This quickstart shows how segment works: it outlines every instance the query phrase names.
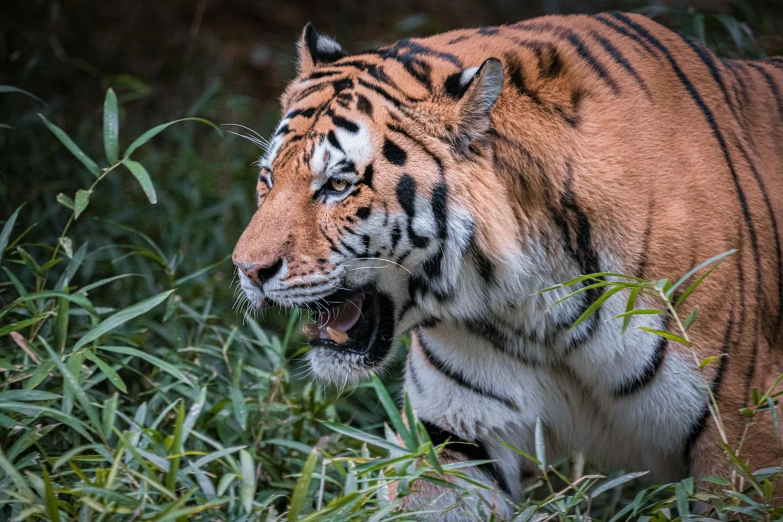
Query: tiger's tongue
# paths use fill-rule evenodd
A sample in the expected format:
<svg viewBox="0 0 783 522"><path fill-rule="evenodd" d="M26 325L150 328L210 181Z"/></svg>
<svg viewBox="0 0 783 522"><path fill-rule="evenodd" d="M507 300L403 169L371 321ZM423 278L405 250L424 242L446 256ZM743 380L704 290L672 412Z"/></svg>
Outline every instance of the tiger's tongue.
<svg viewBox="0 0 783 522"><path fill-rule="evenodd" d="M362 296L358 295L349 299L345 302L337 305L330 309L328 313L321 313L316 325L319 331L319 338L325 339L330 337L327 331L327 327L331 328L340 332L346 332L352 328L357 322L361 315L363 300Z"/></svg>

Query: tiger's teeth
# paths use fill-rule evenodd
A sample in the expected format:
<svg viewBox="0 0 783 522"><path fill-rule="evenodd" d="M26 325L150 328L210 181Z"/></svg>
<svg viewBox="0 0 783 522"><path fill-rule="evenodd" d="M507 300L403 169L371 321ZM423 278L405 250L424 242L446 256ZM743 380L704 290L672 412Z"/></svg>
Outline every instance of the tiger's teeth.
<svg viewBox="0 0 783 522"><path fill-rule="evenodd" d="M331 327L327 327L326 329L329 336L335 343L339 344L343 344L348 341L348 336L346 332L340 331L335 329Z"/></svg>
<svg viewBox="0 0 783 522"><path fill-rule="evenodd" d="M309 323L304 324L302 329L304 334L311 340L313 340L319 337L319 329L315 324Z"/></svg>

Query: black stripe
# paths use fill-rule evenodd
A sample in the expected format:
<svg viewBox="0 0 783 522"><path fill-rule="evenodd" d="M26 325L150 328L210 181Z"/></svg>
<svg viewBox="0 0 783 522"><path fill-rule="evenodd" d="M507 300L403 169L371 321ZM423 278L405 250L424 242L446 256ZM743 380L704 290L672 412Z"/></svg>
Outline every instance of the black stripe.
<svg viewBox="0 0 783 522"><path fill-rule="evenodd" d="M783 119L783 98L779 87L772 76L759 64L748 61L747 65L756 70L764 76L766 82L776 101L779 118Z"/></svg>
<svg viewBox="0 0 783 522"><path fill-rule="evenodd" d="M739 93L736 93L736 87L735 90L735 95L737 98L739 109L742 110L750 103L750 99L747 87L740 73L744 73L745 72L740 63L729 59L724 59L723 62L730 71L731 71L739 89Z"/></svg>
<svg viewBox="0 0 783 522"><path fill-rule="evenodd" d="M419 394L423 394L423 388L411 359L411 352L409 352L406 363L406 368L407 374L411 377L414 387Z"/></svg>
<svg viewBox="0 0 783 522"><path fill-rule="evenodd" d="M371 117L372 117L372 105L369 99L364 96L360 94L357 94L357 109L361 112Z"/></svg>
<svg viewBox="0 0 783 522"><path fill-rule="evenodd" d="M611 12L609 15L623 22L654 46L660 50L668 61L679 80L702 113L714 137L718 143L725 161L730 171L741 208L744 220L749 230L756 271L756 296L762 296L759 247L756 232L749 209L746 196L740 184L739 178L733 163L724 137L718 127L715 117L698 92L665 46L642 26L636 23L623 13Z"/></svg>
<svg viewBox="0 0 783 522"><path fill-rule="evenodd" d="M641 373L619 387L612 392L616 399L620 399L636 393L653 381L658 374L665 358L668 342L665 338L660 337L650 360Z"/></svg>
<svg viewBox="0 0 783 522"><path fill-rule="evenodd" d="M645 81L638 73L619 50L611 44L608 40L597 33L593 32L592 35L612 58L630 74L633 76L637 83L647 96L648 99L652 100L652 95Z"/></svg>
<svg viewBox="0 0 783 522"><path fill-rule="evenodd" d="M331 85L331 83L327 81L323 82L309 86L301 91L293 98L291 103L297 103L314 93L319 92L325 89Z"/></svg>
<svg viewBox="0 0 783 522"><path fill-rule="evenodd" d="M338 70L319 70L321 71L316 71L308 75L304 80L313 80L322 78L335 76L344 73L344 71Z"/></svg>
<svg viewBox="0 0 783 522"><path fill-rule="evenodd" d="M361 78L357 78L358 83L362 86L371 90L379 94L388 101L392 103L395 107L399 108L403 105L401 101L392 95L385 89L382 87L372 84Z"/></svg>
<svg viewBox="0 0 783 522"><path fill-rule="evenodd" d="M492 460L485 447L479 441L467 441L448 431L444 430L438 426L430 422L419 419L426 430L428 435L434 446L438 446L448 442L454 443L447 446L449 450L464 455L466 459L471 461ZM476 467L486 472L497 482L499 488L508 494L510 492L508 485L504 477L495 463L488 463Z"/></svg>
<svg viewBox="0 0 783 522"><path fill-rule="evenodd" d="M736 107L732 104L726 87L718 69L717 64L713 57L711 52L689 37L680 34L681 39L696 53L711 73L712 77L719 87L724 97L725 102L733 114L735 119L739 120Z"/></svg>
<svg viewBox="0 0 783 522"><path fill-rule="evenodd" d="M483 387L471 382L461 373L451 368L443 361L438 358L431 350L419 333L419 343L422 349L422 353L429 362L433 366L442 374L459 385L471 391L476 394L493 400L499 402L515 412L519 412L519 407L511 400Z"/></svg>
<svg viewBox="0 0 783 522"><path fill-rule="evenodd" d="M778 308L775 325L775 331L779 332L783 323L783 255L777 223L770 199L765 185L754 163L741 143L737 144L745 161L749 166L762 194L772 226L778 264L777 280L778 294ZM738 118L735 108L731 103L728 93L711 53L703 47L685 36L680 36L702 60L710 71L713 78L718 85L724 97L725 102L730 108L736 119ZM775 94L778 103L779 113L783 118L783 104L778 87L771 76L759 65L750 62L747 64L762 73L765 77L770 88ZM742 123L738 122L743 129Z"/></svg>
<svg viewBox="0 0 783 522"><path fill-rule="evenodd" d="M632 33L625 28L605 18L607 15L602 13L594 17L597 21L608 27L618 33L631 39L640 45L641 45L648 54L658 59L658 57L650 45L635 34Z"/></svg>
<svg viewBox="0 0 783 522"><path fill-rule="evenodd" d="M521 22L511 27L537 32L552 32L561 37L564 37L574 48L577 53L587 64L610 88L616 95L620 93L620 87L606 70L600 63L591 53L583 41L571 30L567 28L548 23L538 22L531 23L527 22ZM526 42L521 42L523 46Z"/></svg>
<svg viewBox="0 0 783 522"><path fill-rule="evenodd" d="M435 162L439 170L439 174L443 177L444 173L443 164L442 160L423 143L419 140L415 138L402 128L388 123L387 128L394 132L402 135L414 143Z"/></svg>
<svg viewBox="0 0 783 522"><path fill-rule="evenodd" d="M341 128L352 134L358 133L359 128L357 124L341 116L335 114L331 114L332 121L336 126Z"/></svg>
<svg viewBox="0 0 783 522"><path fill-rule="evenodd" d="M432 91L431 70L430 64L419 59L412 59L414 60L404 62L403 64L405 69L413 78L424 86L428 91Z"/></svg>

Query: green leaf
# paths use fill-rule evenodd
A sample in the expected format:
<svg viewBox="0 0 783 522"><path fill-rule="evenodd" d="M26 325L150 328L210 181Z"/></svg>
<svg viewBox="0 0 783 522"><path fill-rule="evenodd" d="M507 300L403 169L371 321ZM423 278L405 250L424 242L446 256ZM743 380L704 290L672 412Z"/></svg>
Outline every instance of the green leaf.
<svg viewBox="0 0 783 522"><path fill-rule="evenodd" d="M64 206L69 209L72 210L74 209L74 202L70 197L63 193L59 193L56 198L56 201Z"/></svg>
<svg viewBox="0 0 783 522"><path fill-rule="evenodd" d="M90 190L79 189L76 194L75 198L74 207L74 219L78 219L82 212L87 208L92 191Z"/></svg>
<svg viewBox="0 0 783 522"><path fill-rule="evenodd" d="M68 258L73 258L73 247L72 240L66 236L58 238L58 242Z"/></svg>
<svg viewBox="0 0 783 522"><path fill-rule="evenodd" d="M171 125L179 122L188 121L197 121L208 125L218 131L218 133L222 135L221 130L214 124L206 119L200 118L189 117L158 125L144 133L131 144L126 150L123 156L125 158L129 158L134 151Z"/></svg>
<svg viewBox="0 0 783 522"><path fill-rule="evenodd" d="M383 438L368 434L362 431L345 425L322 421L321 422L323 425L332 430L355 439L362 441L374 446L386 449L386 450L407 453L407 450L395 444L389 442Z"/></svg>
<svg viewBox="0 0 783 522"><path fill-rule="evenodd" d="M589 494L591 498L595 498L605 492L613 489L619 486L637 478L646 475L650 471L645 471L639 472L630 473L608 481L599 486Z"/></svg>
<svg viewBox="0 0 783 522"><path fill-rule="evenodd" d="M47 513L51 522L61 522L60 512L50 477L45 465L42 465L42 471L44 486L44 500Z"/></svg>
<svg viewBox="0 0 783 522"><path fill-rule="evenodd" d="M184 405L181 401L177 410L177 414L175 423L174 438L170 453L174 455L169 461L169 469L166 476L166 487L170 490L175 491L177 483L177 473L179 470L182 451L182 443L183 427L185 416Z"/></svg>
<svg viewBox="0 0 783 522"><path fill-rule="evenodd" d="M631 290L626 304L625 313L629 314L629 312L633 311L635 306L638 295L641 289L640 287L636 287ZM632 315L627 315L623 318L623 323L621 333L625 333L630 325Z"/></svg>
<svg viewBox="0 0 783 522"><path fill-rule="evenodd" d="M149 174L143 166L143 165L135 161L127 159L122 162L138 181L151 204L157 204L157 199L156 192Z"/></svg>
<svg viewBox="0 0 783 522"><path fill-rule="evenodd" d="M19 213L23 205L20 205L11 215L5 223L3 227L2 231L0 231L0 261L2 261L3 255L5 250L9 243L11 233Z"/></svg>
<svg viewBox="0 0 783 522"><path fill-rule="evenodd" d="M681 296L677 300L674 305L676 308L688 298L702 283L719 265L721 263L719 262L700 277L683 292Z"/></svg>
<svg viewBox="0 0 783 522"><path fill-rule="evenodd" d="M5 401L41 401L54 400L60 398L60 395L49 392L38 390L7 390L0 393L0 400Z"/></svg>
<svg viewBox="0 0 783 522"><path fill-rule="evenodd" d="M247 408L244 397L241 392L236 386L232 386L230 390L230 396L233 408L235 418L243 432L247 427Z"/></svg>
<svg viewBox="0 0 783 522"><path fill-rule="evenodd" d="M624 289L623 287L614 287L607 291L606 291L588 307L572 325L569 329L569 331L574 329L587 319L608 299L615 294Z"/></svg>
<svg viewBox="0 0 783 522"><path fill-rule="evenodd" d="M240 467L242 475L240 489L240 499L246 513L250 514L252 510L253 499L255 495L256 487L256 480L255 467L252 456L245 450L240 450Z"/></svg>
<svg viewBox="0 0 783 522"><path fill-rule="evenodd" d="M98 349L133 356L145 360L158 367L162 370L170 374L189 386L193 386L193 383L178 369L174 366L152 355L133 348L120 346L98 346Z"/></svg>
<svg viewBox="0 0 783 522"><path fill-rule="evenodd" d="M14 483L22 496L26 498L31 502L35 500L35 496L25 480L10 461L6 457L0 448L0 467L5 473Z"/></svg>
<svg viewBox="0 0 783 522"><path fill-rule="evenodd" d="M74 347L75 351L125 323L149 311L161 303L172 294L175 290L169 290L156 295L133 305L111 316L84 334Z"/></svg>
<svg viewBox="0 0 783 522"><path fill-rule="evenodd" d="M684 487L681 483L675 484L675 492L677 509L682 521L690 520L691 516L689 509L689 503L688 499L687 494Z"/></svg>
<svg viewBox="0 0 783 522"><path fill-rule="evenodd" d="M110 399L105 402L102 414L102 425L105 438L108 439L112 435L115 422L119 395L115 392Z"/></svg>
<svg viewBox="0 0 783 522"><path fill-rule="evenodd" d="M534 440L535 444L536 458L539 463L539 469L546 475L547 462L546 459L546 451L543 430L543 425L540 417L537 417L535 425Z"/></svg>
<svg viewBox="0 0 783 522"><path fill-rule="evenodd" d="M115 387L120 391L124 393L128 392L127 388L124 382L117 373L111 366L89 350L87 350L83 352L85 357L85 358L96 364L100 370Z"/></svg>
<svg viewBox="0 0 783 522"><path fill-rule="evenodd" d="M29 92L20 88L8 85L0 85L0 93L16 93L23 94L27 96L36 100L45 105L45 104L41 99Z"/></svg>
<svg viewBox="0 0 783 522"><path fill-rule="evenodd" d="M103 121L103 132L104 148L107 160L109 164L117 163L119 154L118 136L119 130L118 107L117 96L111 87L106 92L104 104Z"/></svg>
<svg viewBox="0 0 783 522"><path fill-rule="evenodd" d="M690 347L692 344L685 339L677 335L661 330L644 327L637 327L641 330L660 336L664 338L684 345Z"/></svg>
<svg viewBox="0 0 783 522"><path fill-rule="evenodd" d="M91 424L95 428L100 427L102 424L96 408L91 402L76 376L69 370L59 357L46 342L42 342L49 356L62 375L67 387L69 387L89 419Z"/></svg>
<svg viewBox="0 0 783 522"><path fill-rule="evenodd" d="M396 431L402 438L409 451L414 451L418 446L410 431L405 425L399 410L383 384L376 374L372 373L372 383L377 395L380 400ZM412 422L411 427L415 426Z"/></svg>
<svg viewBox="0 0 783 522"><path fill-rule="evenodd" d="M677 281L674 285L670 287L666 293L667 297L671 297L675 290L694 274L703 268L711 264L721 260L728 256L732 255L737 252L737 249L733 249L713 257L700 264L689 271Z"/></svg>
<svg viewBox="0 0 783 522"><path fill-rule="evenodd" d="M183 427L183 435L182 440L183 444L186 442L202 410L206 400L207 387L202 387L196 399L189 409L188 413L185 419Z"/></svg>
<svg viewBox="0 0 783 522"><path fill-rule="evenodd" d="M64 131L44 117L43 115L39 114L39 116L47 127L70 152L77 159L96 177L100 176L101 171L97 164L80 149L76 144Z"/></svg>
<svg viewBox="0 0 783 522"><path fill-rule="evenodd" d="M8 335L12 332L20 330L27 327L35 324L49 316L45 315L43 316L35 317L12 323L0 328L0 337Z"/></svg>
<svg viewBox="0 0 783 522"><path fill-rule="evenodd" d="M696 318L698 313L698 307L695 307L685 320L683 325L683 329L687 331Z"/></svg>
<svg viewBox="0 0 783 522"><path fill-rule="evenodd" d="M303 468L300 476L296 484L291 500L288 516L287 518L288 522L295 522L304 505L317 461L318 455L317 449L313 448Z"/></svg>
<svg viewBox="0 0 783 522"><path fill-rule="evenodd" d="M718 354L720 355L709 356L703 359L699 364L699 369L703 369L714 361L724 356L724 354Z"/></svg>
<svg viewBox="0 0 783 522"><path fill-rule="evenodd" d="M542 463L538 459L532 455L512 445L502 441L497 441L502 445L514 452L520 455L527 460L531 461L538 467L540 467Z"/></svg>
<svg viewBox="0 0 783 522"><path fill-rule="evenodd" d="M87 430L93 431L91 427L73 416L51 408L37 405L13 401L0 401L0 410L13 412L30 417L34 417L41 415L54 419L67 425L92 442L93 440Z"/></svg>

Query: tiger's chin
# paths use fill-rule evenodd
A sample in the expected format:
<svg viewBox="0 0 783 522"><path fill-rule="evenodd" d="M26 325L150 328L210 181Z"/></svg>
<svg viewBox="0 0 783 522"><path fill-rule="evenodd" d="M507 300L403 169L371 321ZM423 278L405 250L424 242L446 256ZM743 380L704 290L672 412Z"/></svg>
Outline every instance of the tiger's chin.
<svg viewBox="0 0 783 522"><path fill-rule="evenodd" d="M319 380L340 385L353 383L369 377L373 372L384 368L393 355L393 348L395 322L393 302L388 295L370 288L351 291L340 291L320 301L318 307L321 311L314 316L315 321L304 325L303 330L310 340L312 348L307 357L314 376Z"/></svg>

